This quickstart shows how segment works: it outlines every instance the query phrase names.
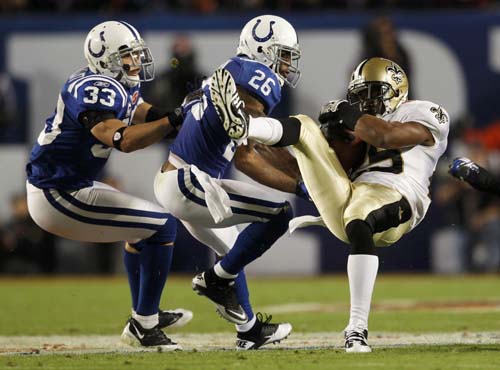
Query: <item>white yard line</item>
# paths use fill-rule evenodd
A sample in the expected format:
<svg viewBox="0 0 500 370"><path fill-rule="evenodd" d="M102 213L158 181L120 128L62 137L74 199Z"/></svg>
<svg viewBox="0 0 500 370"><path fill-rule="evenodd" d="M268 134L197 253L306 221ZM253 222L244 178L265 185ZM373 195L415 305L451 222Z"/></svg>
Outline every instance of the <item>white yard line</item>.
<svg viewBox="0 0 500 370"><path fill-rule="evenodd" d="M118 336L105 336L92 335L88 336L0 336L0 355L27 354L42 354L69 353L76 354L99 353L120 353L139 352L144 350L121 344ZM378 332L370 333L370 344L374 347L394 347L420 345L479 344L500 344L500 331L495 332L465 332L443 333L425 333L421 334ZM343 342L342 333L326 332L317 332L315 333L292 333L289 338L279 344L263 347L270 349L316 349L341 348ZM171 335L172 339L181 344L184 350L208 351L221 350L233 350L235 338L232 333L184 333Z"/></svg>

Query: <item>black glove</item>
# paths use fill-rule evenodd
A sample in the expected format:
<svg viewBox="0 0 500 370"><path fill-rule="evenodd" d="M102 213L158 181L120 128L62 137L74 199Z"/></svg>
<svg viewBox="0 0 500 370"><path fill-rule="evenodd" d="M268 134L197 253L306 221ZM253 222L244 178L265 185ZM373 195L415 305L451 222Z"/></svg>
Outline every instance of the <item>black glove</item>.
<svg viewBox="0 0 500 370"><path fill-rule="evenodd" d="M330 127L336 127L345 128L354 131L356 125L358 120L364 113L361 112L357 106L351 105L345 100L332 100L327 103L321 108L320 113L318 119L322 124L326 124Z"/></svg>
<svg viewBox="0 0 500 370"><path fill-rule="evenodd" d="M176 128L181 125L182 125L184 118L183 110L182 107L178 107L173 111L168 113L167 116L168 119L170 124L171 125L175 128Z"/></svg>

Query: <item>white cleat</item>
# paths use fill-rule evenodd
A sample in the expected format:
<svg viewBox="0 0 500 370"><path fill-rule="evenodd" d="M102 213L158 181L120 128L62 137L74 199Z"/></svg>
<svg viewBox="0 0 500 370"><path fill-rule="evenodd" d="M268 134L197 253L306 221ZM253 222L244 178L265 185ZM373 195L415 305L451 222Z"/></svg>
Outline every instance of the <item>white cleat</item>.
<svg viewBox="0 0 500 370"><path fill-rule="evenodd" d="M250 118L244 109L245 105L238 94L236 84L229 71L221 67L216 70L211 77L210 88L210 93L213 104L226 132L230 138L237 140L246 138L248 134L248 126Z"/></svg>

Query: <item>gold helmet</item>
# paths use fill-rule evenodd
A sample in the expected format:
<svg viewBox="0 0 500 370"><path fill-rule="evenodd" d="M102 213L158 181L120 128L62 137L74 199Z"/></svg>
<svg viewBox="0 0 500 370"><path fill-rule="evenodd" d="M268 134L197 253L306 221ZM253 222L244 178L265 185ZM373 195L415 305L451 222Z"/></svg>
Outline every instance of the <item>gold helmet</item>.
<svg viewBox="0 0 500 370"><path fill-rule="evenodd" d="M401 66L390 60L376 57L367 59L360 63L353 72L349 83L347 96L350 104L359 104L360 110L366 113L374 115L380 115L393 112L403 103L407 100L409 86L407 77Z"/></svg>

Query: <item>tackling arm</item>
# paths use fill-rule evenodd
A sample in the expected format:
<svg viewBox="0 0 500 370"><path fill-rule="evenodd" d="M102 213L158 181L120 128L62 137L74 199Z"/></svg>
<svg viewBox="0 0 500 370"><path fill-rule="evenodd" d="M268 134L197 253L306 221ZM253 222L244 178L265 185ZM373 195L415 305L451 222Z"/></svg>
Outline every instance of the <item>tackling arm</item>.
<svg viewBox="0 0 500 370"><path fill-rule="evenodd" d="M113 118L104 120L92 127L91 134L104 144L110 147L114 147L125 153L133 152L151 145L161 140L168 134L174 130L174 127L169 123L168 119L165 117L145 125L139 125L127 126L120 120Z"/></svg>
<svg viewBox="0 0 500 370"><path fill-rule="evenodd" d="M144 102L142 104L138 105L136 109L132 120L133 124L138 124L145 123L146 121L146 117L149 110L152 106L151 104Z"/></svg>
<svg viewBox="0 0 500 370"><path fill-rule="evenodd" d="M295 160L286 149L278 148L273 148L265 147L270 153L265 157L256 150L254 141L247 145L238 147L234 159L236 168L254 180L262 184L281 191L291 193L296 193L297 185L299 178L298 171L293 170L296 166ZM282 164L280 167L279 163L284 164L284 161L289 161L287 169ZM270 161L273 157L279 160L279 162Z"/></svg>

